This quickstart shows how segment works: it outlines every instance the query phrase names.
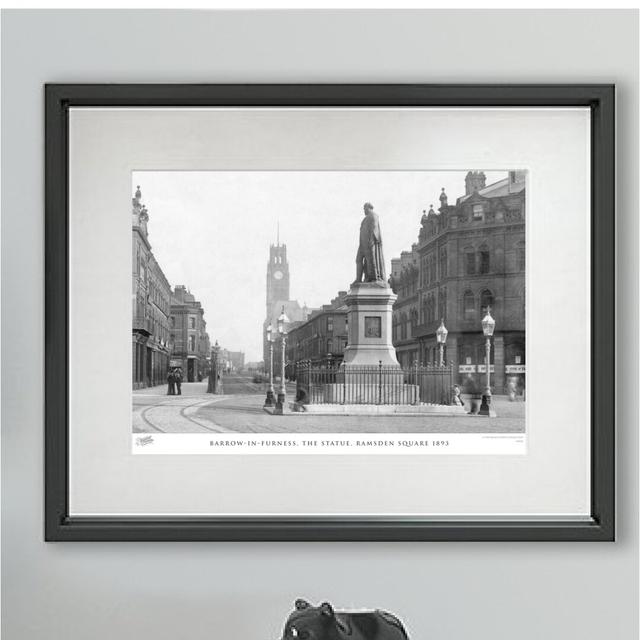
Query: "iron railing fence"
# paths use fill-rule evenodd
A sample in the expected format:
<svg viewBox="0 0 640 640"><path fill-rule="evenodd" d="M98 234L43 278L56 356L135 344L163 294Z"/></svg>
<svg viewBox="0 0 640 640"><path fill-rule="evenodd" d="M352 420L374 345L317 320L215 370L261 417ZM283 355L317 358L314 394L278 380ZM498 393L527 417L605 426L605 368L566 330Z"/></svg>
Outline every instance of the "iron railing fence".
<svg viewBox="0 0 640 640"><path fill-rule="evenodd" d="M452 403L452 397L454 381L454 369L452 363L445 365L416 365L410 368L404 368L380 364L371 366L353 366L325 360L321 361L302 361L293 365L293 375L296 382L296 401L306 404L419 404L423 403L448 405Z"/></svg>

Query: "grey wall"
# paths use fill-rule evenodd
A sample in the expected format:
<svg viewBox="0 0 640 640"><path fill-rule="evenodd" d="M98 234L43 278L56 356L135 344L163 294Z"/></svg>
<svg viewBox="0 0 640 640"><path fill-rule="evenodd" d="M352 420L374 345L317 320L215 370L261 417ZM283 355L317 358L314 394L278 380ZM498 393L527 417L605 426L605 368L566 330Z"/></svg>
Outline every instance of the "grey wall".
<svg viewBox="0 0 640 640"><path fill-rule="evenodd" d="M2 15L2 144L3 530L3 637L7 640L112 638L273 640L295 596L341 604L382 606L405 619L414 639L637 639L638 507L637 338L638 14L630 11L566 12L381 11L367 12L80 12L10 11ZM42 542L43 478L43 82L173 82L615 82L618 87L618 198L619 282L618 327L619 354L618 471L618 541L614 544L179 544L46 544Z"/></svg>

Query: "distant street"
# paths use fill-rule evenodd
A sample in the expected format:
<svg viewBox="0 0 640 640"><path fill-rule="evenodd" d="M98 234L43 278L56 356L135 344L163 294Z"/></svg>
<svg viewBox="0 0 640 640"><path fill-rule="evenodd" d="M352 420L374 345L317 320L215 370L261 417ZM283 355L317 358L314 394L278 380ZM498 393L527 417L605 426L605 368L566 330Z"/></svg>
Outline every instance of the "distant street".
<svg viewBox="0 0 640 640"><path fill-rule="evenodd" d="M253 377L247 374L230 374L223 377L223 393L228 395L249 394L259 394L263 395L265 392L265 387L264 383L253 383Z"/></svg>
<svg viewBox="0 0 640 640"><path fill-rule="evenodd" d="M183 383L181 396L167 396L167 385L133 391L133 432L138 433L269 433L338 433L342 432L373 433L518 433L525 430L525 404L521 401L511 403L503 396L495 396L493 401L498 417L492 418L473 416L322 416L291 413L281 416L273 416L263 411L266 383L253 383L252 376L245 374L223 375L223 395L206 394L207 380L197 383ZM287 400L295 398L295 384L288 384Z"/></svg>

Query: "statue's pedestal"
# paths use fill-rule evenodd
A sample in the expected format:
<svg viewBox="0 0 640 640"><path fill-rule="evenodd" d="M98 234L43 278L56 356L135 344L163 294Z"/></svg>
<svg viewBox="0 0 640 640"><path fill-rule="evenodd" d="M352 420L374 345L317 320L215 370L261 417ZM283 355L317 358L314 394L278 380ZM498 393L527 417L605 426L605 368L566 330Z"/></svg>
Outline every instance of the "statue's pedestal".
<svg viewBox="0 0 640 640"><path fill-rule="evenodd" d="M346 304L348 308L348 345L344 352L343 362L345 367L356 366L378 366L381 362L384 367L393 366L400 368L392 342L392 307L397 297L386 283L353 283L346 297Z"/></svg>

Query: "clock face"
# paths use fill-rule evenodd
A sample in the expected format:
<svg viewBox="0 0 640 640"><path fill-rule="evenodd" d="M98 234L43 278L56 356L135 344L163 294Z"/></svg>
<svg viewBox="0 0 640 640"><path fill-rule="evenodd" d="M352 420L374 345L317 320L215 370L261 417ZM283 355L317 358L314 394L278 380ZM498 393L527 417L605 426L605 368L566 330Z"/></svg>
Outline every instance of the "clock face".
<svg viewBox="0 0 640 640"><path fill-rule="evenodd" d="M283 274L281 271L277 270L274 274L274 278L277 280L281 280L283 278Z"/></svg>

